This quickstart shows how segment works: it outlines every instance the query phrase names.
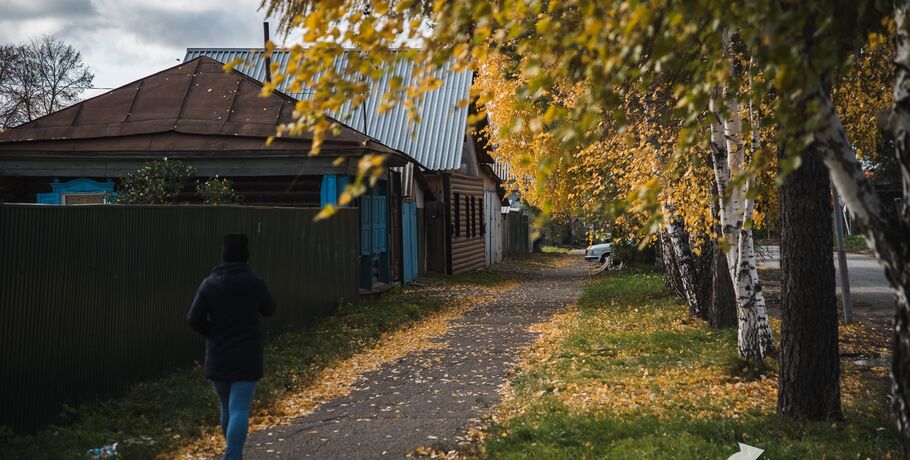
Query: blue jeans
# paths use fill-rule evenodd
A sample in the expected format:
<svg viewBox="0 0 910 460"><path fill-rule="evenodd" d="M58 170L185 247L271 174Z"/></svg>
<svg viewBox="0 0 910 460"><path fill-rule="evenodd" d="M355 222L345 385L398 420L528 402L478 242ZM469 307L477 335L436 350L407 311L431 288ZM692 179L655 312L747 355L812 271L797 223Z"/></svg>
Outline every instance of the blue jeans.
<svg viewBox="0 0 910 460"><path fill-rule="evenodd" d="M248 421L253 392L257 381L237 381L231 382L213 381L214 388L220 400L220 421L223 434L226 440L225 460L238 460L242 458L243 448L248 432Z"/></svg>

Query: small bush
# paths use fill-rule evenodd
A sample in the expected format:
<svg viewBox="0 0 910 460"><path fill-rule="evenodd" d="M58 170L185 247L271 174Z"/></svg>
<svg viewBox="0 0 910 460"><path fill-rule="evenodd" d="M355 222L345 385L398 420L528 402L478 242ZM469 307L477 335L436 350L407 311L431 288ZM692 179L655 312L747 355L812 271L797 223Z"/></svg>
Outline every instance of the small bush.
<svg viewBox="0 0 910 460"><path fill-rule="evenodd" d="M140 168L124 177L118 188L117 203L126 204L172 204L183 191L189 181L196 173L195 169L179 161L166 159L156 160L144 164Z"/></svg>
<svg viewBox="0 0 910 460"><path fill-rule="evenodd" d="M238 203L242 201L242 196L235 191L231 180L224 178L218 178L217 176L202 182L198 182L196 188L197 193L202 197L205 203L214 205L225 204Z"/></svg>

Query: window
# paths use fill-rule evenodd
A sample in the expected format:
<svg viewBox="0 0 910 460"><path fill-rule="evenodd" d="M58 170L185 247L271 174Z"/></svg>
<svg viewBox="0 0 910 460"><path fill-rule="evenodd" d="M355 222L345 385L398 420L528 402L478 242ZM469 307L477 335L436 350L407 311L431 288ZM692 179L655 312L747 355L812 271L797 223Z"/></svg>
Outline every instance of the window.
<svg viewBox="0 0 910 460"><path fill-rule="evenodd" d="M460 219L461 215L460 210L460 194L455 192L453 201L454 205L454 236L456 237L460 236Z"/></svg>
<svg viewBox="0 0 910 460"><path fill-rule="evenodd" d="M477 219L476 218L475 197L472 196L470 199L471 217L471 237L476 236L476 223Z"/></svg>
<svg viewBox="0 0 910 460"><path fill-rule="evenodd" d="M487 222L486 221L487 217L484 199L482 196L479 200L479 209L482 214L480 221L480 231L482 237L486 234L486 226Z"/></svg>
<svg viewBox="0 0 910 460"><path fill-rule="evenodd" d="M105 193L61 193L61 204L66 205L75 205L98 204L107 204L106 195Z"/></svg>
<svg viewBox="0 0 910 460"><path fill-rule="evenodd" d="M49 184L53 192L36 194L37 203L45 204L66 205L99 204L105 204L109 202L109 198L117 195L114 191L115 185L113 181L109 179L105 182L100 182L86 178L80 178L65 182L61 182L56 177L53 182Z"/></svg>
<svg viewBox="0 0 910 460"><path fill-rule="evenodd" d="M471 238L471 226L472 218L470 210L470 199L467 195L464 198L465 205L466 221L466 226L465 237Z"/></svg>

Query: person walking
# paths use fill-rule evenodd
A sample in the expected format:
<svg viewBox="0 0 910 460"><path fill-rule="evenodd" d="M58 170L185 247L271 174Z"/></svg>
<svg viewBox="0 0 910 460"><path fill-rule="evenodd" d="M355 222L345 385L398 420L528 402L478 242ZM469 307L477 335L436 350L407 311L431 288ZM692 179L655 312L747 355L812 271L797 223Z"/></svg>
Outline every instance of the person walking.
<svg viewBox="0 0 910 460"><path fill-rule="evenodd" d="M257 381L263 377L263 339L260 327L260 316L267 317L274 314L276 307L266 283L252 271L247 262L249 258L248 240L245 234L228 234L223 237L223 264L215 267L201 283L187 316L188 325L207 339L204 369L205 376L211 380L220 401L220 424L226 441L225 460L241 459L248 432L248 421L252 397Z"/></svg>

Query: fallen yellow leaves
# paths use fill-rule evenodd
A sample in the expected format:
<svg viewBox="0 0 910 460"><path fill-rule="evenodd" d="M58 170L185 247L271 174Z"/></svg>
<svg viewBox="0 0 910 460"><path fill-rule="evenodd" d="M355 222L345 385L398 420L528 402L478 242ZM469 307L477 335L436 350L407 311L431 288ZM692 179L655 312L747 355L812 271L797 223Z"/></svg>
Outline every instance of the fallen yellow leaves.
<svg viewBox="0 0 910 460"><path fill-rule="evenodd" d="M539 335L535 341L519 353L523 357L516 367L514 373L520 373L527 372L548 359L555 351L560 342L573 327L578 318L578 311L574 305L554 315L547 321L533 325L530 330ZM489 421L501 424L510 419L524 412L535 401L518 398L511 381L507 381L500 388L502 401L489 416ZM474 428L468 430L468 437L473 442L483 442L484 433L482 429Z"/></svg>
<svg viewBox="0 0 910 460"><path fill-rule="evenodd" d="M557 384L553 391L559 400L569 407L585 411L607 411L615 415L630 414L645 414L663 418L673 418L679 409L685 409L690 417L697 419L724 417L735 419L749 412L774 413L777 388L776 379L764 377L754 381L732 381L726 371L718 368L705 369L697 368L677 368L656 374L649 372L628 375L621 381L600 382L591 380L568 384Z"/></svg>
<svg viewBox="0 0 910 460"><path fill-rule="evenodd" d="M534 326L541 335L529 349L518 369L532 380L519 394L510 383L502 386L503 402L491 415L492 421L500 425L526 412L544 397L554 398L570 410L588 414L607 413L614 415L653 416L668 421L683 414L692 420L725 419L736 420L752 416L771 416L776 412L778 376L775 368L767 369L753 379L731 374L730 363L712 359L682 358L678 361L649 361L650 356L670 357L675 353L686 353L685 348L660 348L657 341L647 345L625 347L608 345L610 341L630 335L635 340L646 340L650 336L716 336L702 321L689 317L684 309L669 305L665 308L629 308L622 298L604 301L604 307L581 314L575 309L561 313L548 322ZM887 368L852 365L851 357L879 357L887 353L888 331L857 323L840 326L841 352L846 357L842 369L842 396L845 406L855 408L883 393L881 388L869 384L868 375L881 377L883 383L887 381ZM601 348L567 346L570 337L590 343L605 343ZM772 318L772 327L779 333L780 321ZM473 434L476 439L483 440L485 433Z"/></svg>
<svg viewBox="0 0 910 460"><path fill-rule="evenodd" d="M456 296L447 296L447 307L405 328L386 334L379 339L376 346L365 350L322 370L310 385L298 389L280 401L264 410L251 416L250 432L286 423L306 415L323 403L348 394L354 389L362 374L376 369L382 365L419 350L444 347L445 343L431 340L449 331L450 322L462 316L468 311L497 293L515 287L515 282L503 282L481 289L476 286L448 283L444 285L425 288L427 292L463 291L472 290L473 294L460 293ZM208 458L219 454L224 449L224 441L220 432L213 427L203 436L187 445L177 452L160 457L188 459Z"/></svg>

